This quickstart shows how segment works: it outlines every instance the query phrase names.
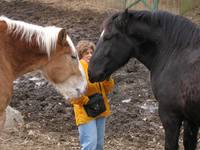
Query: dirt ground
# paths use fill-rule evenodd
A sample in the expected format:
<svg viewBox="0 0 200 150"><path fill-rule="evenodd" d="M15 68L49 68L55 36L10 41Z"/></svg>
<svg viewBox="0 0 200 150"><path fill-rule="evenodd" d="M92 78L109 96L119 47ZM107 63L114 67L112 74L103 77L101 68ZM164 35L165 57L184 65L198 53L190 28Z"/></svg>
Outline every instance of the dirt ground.
<svg viewBox="0 0 200 150"><path fill-rule="evenodd" d="M73 109L70 105L65 105L65 99L58 93L36 72L37 73L27 74L17 79L14 83L14 91L12 100L10 105L18 110L23 114L26 124L15 129L11 129L3 133L0 137L0 150L76 150L80 149L77 129L74 118ZM153 96L150 86L148 70L140 63L133 59L124 67L112 75L116 82L115 90L110 96L112 114L107 120L106 129L105 150L158 150L163 149L164 139L163 129L157 113L157 103ZM87 39L96 42L99 36L99 29L101 24L104 19L110 12L102 12L93 8L90 10L78 3L73 3L73 0L64 1L64 0L52 0L29 0L24 1L22 0L8 1L0 0L0 14L9 17L40 25L54 25L66 28L69 34L72 38L75 44L81 39ZM187 14L187 17L200 24L200 10L198 8ZM75 9L68 8L73 5Z"/></svg>

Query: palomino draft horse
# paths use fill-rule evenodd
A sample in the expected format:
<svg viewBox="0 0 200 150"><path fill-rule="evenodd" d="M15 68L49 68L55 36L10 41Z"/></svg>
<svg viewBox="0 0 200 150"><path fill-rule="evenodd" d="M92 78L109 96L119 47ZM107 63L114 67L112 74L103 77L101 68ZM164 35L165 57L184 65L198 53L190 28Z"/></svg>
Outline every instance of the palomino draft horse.
<svg viewBox="0 0 200 150"><path fill-rule="evenodd" d="M178 141L180 132L180 128L183 122L184 130L184 146L186 150L193 150L196 148L198 131L200 123L200 28L187 19L183 17L164 12L132 11L127 11L117 13L112 16L104 23L104 27L96 49L91 59L89 66L89 78L92 82L101 81L110 75L119 68L128 62L131 57L135 57L149 69L151 74L151 83L154 94L159 104L159 115L165 131L165 150L178 150Z"/></svg>
<svg viewBox="0 0 200 150"><path fill-rule="evenodd" d="M84 92L86 85L86 80L82 69L80 63L79 65L78 56L76 50L70 38L64 29L52 26L47 27L43 27L36 25L30 24L20 21L13 20L3 16L1 16L0 19L0 127L3 127L5 120L5 110L11 98L13 89L13 81L19 76L31 71L36 70L41 70L42 74L48 79L63 96L68 97L77 97Z"/></svg>

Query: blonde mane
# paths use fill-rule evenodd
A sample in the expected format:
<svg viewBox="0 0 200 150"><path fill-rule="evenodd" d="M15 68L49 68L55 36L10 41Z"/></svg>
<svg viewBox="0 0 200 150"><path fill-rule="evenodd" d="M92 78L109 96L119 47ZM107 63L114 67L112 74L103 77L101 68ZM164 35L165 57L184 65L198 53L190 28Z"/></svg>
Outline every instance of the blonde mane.
<svg viewBox="0 0 200 150"><path fill-rule="evenodd" d="M20 33L21 37L20 38L25 40L27 42L31 42L33 36L37 37L36 38L36 41L40 49L45 50L49 57L51 53L56 47L56 45L59 33L62 28L59 28L54 26L50 26L44 27L32 24L27 23L22 21L14 20L8 18L4 16L0 16L0 21L5 21L7 24L8 28L8 32L12 33L15 35L19 35Z"/></svg>

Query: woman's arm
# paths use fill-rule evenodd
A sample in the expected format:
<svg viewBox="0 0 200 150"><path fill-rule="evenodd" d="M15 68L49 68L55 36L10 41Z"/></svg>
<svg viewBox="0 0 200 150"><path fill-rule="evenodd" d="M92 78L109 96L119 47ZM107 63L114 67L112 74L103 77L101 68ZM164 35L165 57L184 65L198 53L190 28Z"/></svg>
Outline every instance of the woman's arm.
<svg viewBox="0 0 200 150"><path fill-rule="evenodd" d="M89 98L86 96L84 95L78 98L76 98L70 99L70 102L71 104L84 105L88 102Z"/></svg>
<svg viewBox="0 0 200 150"><path fill-rule="evenodd" d="M106 95L107 94L111 92L114 86L114 80L111 78L109 78L109 79L102 82L102 83L105 90Z"/></svg>

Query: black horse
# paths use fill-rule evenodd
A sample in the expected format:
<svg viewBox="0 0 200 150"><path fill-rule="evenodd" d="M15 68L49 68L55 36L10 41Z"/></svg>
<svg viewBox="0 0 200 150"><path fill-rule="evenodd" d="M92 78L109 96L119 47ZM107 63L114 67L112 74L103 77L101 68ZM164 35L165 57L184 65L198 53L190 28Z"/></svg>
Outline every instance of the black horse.
<svg viewBox="0 0 200 150"><path fill-rule="evenodd" d="M160 11L156 12L140 11L130 11L126 10L125 12L120 12L113 15L104 22L103 31L97 45L97 47L90 61L88 72L90 81L93 82L104 80L120 67L127 63L131 57L135 57L149 69L151 74L151 83L154 94L159 104L159 115L165 131L165 150L178 150L178 141L180 132L180 128L183 122L184 130L184 146L186 150L196 150L198 129L200 124L200 28L184 17Z"/></svg>

